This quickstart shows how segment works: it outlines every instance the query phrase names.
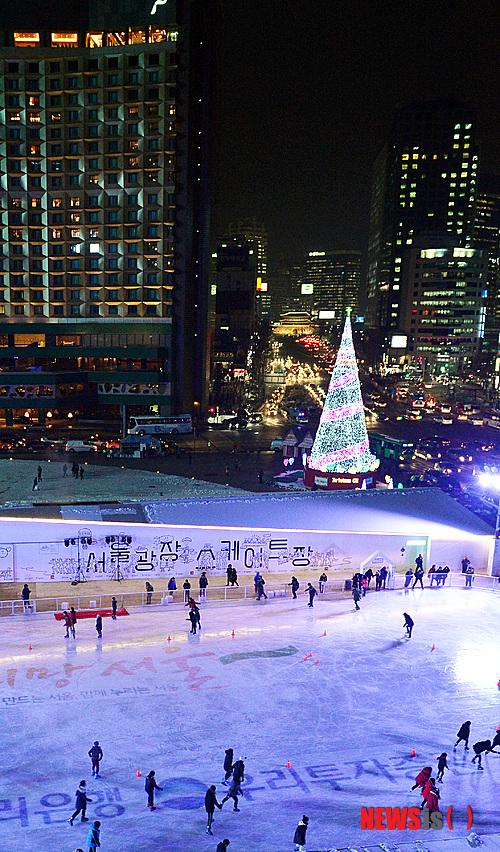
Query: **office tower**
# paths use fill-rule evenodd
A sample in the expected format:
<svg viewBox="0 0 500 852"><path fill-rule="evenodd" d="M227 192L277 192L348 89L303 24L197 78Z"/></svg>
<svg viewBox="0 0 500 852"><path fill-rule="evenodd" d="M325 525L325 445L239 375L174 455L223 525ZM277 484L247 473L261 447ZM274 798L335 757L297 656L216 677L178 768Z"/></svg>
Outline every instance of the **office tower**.
<svg viewBox="0 0 500 852"><path fill-rule="evenodd" d="M135 411L191 411L194 402L203 402L206 382L207 238L209 224L208 175L210 148L210 3L169 0L168 4L131 0L121 4L104 0L81 0L74 4L39 4L34 8L14 2L4 9L0 37L0 362L5 390L1 403L8 422L21 406L43 421L47 411L77 409L97 414L101 406L132 406ZM21 400L15 388L27 388Z"/></svg>
<svg viewBox="0 0 500 852"><path fill-rule="evenodd" d="M309 253L305 260L305 283L307 292L311 299L314 311L321 319L334 319L342 326L345 317L347 308L351 308L355 316L359 301L361 282L361 252L355 251L314 251Z"/></svg>
<svg viewBox="0 0 500 852"><path fill-rule="evenodd" d="M214 346L228 353L240 353L239 360L244 364L256 322L256 308L255 304L256 294L258 251L256 242L243 237L221 238L217 246L217 283L215 301L215 321Z"/></svg>
<svg viewBox="0 0 500 852"><path fill-rule="evenodd" d="M498 360L499 352L500 318L500 177L491 175L479 175L474 228L474 247L483 249L488 260L488 273L484 337L481 356L481 369L484 375L494 379L495 387L499 386L500 365Z"/></svg>
<svg viewBox="0 0 500 852"><path fill-rule="evenodd" d="M264 224L253 217L247 217L228 224L227 237L242 237L255 242L257 253L257 277L255 307L257 320L269 321L271 316L271 300L272 296L267 275L267 261L268 235Z"/></svg>
<svg viewBox="0 0 500 852"><path fill-rule="evenodd" d="M455 247L472 245L474 225L474 209L477 186L478 155L475 132L475 112L462 104L444 100L415 103L401 108L396 115L387 143L375 163L372 192L368 257L367 318L368 324L391 331L399 329L402 319L402 305L406 284L402 278L404 256L421 233L438 232L452 234Z"/></svg>
<svg viewBox="0 0 500 852"><path fill-rule="evenodd" d="M488 270L488 256L483 250L454 245L452 237L434 235L433 239L418 238L406 255L404 274L407 285L402 326L408 337L406 350L409 363L422 369L422 375L427 372L438 373L467 374L477 361L484 332L485 298Z"/></svg>

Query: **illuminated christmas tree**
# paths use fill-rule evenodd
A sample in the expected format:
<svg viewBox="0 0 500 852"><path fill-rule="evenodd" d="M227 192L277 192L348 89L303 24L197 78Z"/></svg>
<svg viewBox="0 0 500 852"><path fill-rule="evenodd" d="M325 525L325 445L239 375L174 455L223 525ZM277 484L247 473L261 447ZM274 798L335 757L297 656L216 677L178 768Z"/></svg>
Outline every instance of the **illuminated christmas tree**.
<svg viewBox="0 0 500 852"><path fill-rule="evenodd" d="M309 462L309 469L323 472L360 474L374 471L378 465L376 457L370 452L357 366L355 352L353 344L350 318L349 313L346 319L341 342Z"/></svg>

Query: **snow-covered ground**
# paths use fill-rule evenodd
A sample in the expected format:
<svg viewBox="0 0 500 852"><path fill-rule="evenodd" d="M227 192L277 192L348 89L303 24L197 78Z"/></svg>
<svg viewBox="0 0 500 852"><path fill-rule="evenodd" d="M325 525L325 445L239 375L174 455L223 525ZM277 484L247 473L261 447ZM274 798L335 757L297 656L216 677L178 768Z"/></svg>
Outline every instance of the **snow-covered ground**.
<svg viewBox="0 0 500 852"><path fill-rule="evenodd" d="M102 852L154 852L214 852L219 839L230 838L229 852L286 852L293 849L293 831L303 813L309 815L308 850L421 841L451 840L466 835L467 804L474 812L473 828L480 836L500 832L498 797L500 755L487 755L483 773L470 763L473 752L453 751L456 732L463 721L472 719L471 743L493 736L500 721L500 605L497 596L476 590L450 589L437 596L429 591L369 593L356 614L350 601L317 601L312 611L302 598L230 606L202 605L202 632L192 637L183 607L141 609L116 620L104 619L103 640L97 640L93 619L78 621L76 641L64 638L64 627L52 617L26 615L1 620L0 694L3 766L0 795L0 846L9 851L85 849L86 825L68 825L77 785L85 777L92 800L86 816L102 821ZM441 751L447 751L450 768L441 786L443 811L453 806L453 831L361 832L359 808L420 805L420 793L408 792L416 773L426 764L434 766ZM215 814L214 837L205 835L204 793L213 782L221 799L224 750L230 747L245 758L247 772L238 814L229 801ZM152 768L163 791L157 794L157 812L147 810L144 777ZM101 779L91 779L88 751L96 738L104 750ZM416 620L412 640L403 639L403 610Z"/></svg>

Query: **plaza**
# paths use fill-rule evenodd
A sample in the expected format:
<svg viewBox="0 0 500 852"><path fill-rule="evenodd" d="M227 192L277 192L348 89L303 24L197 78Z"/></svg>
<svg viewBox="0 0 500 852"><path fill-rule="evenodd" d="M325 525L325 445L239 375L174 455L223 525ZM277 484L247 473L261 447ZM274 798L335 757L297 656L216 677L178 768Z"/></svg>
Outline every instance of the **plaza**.
<svg viewBox="0 0 500 852"><path fill-rule="evenodd" d="M493 737L500 720L500 603L493 592L459 588L369 592L356 613L349 595L337 600L317 598L313 609L307 608L303 583L297 601L288 598L201 605L202 632L190 636L186 612L182 604L132 608L129 615L104 619L102 640L97 639L92 618L77 621L76 640L64 638L64 626L50 614L6 617L2 620L3 648L0 677L4 767L0 821L0 841L4 849L20 850L84 848L87 831L78 820L72 828L67 821L74 808L74 791L84 777L92 800L86 816L101 820L101 848L106 852L168 850L179 852L214 852L218 839L230 838L230 852L284 852L292 848L293 831L303 813L309 815L308 851L420 841L426 849L430 841L460 839L466 835L467 805L473 807L473 830L483 837L499 832L498 796L500 756L487 755L480 773L460 746L454 753L455 734L464 720L472 720L471 743ZM419 807L421 791L409 792L414 777L425 764L434 766L441 751L447 751L449 767L441 787L441 810L453 805L453 831L361 832L360 807ZM216 813L212 838L205 835L204 791L216 783L219 802L225 794L222 765L226 748L245 758L246 770L239 813L234 813L230 800ZM156 812L147 810L144 777L152 768L163 791L156 794ZM92 780L87 752L96 739L104 750L100 779ZM403 611L409 612L416 623L411 641L403 638Z"/></svg>

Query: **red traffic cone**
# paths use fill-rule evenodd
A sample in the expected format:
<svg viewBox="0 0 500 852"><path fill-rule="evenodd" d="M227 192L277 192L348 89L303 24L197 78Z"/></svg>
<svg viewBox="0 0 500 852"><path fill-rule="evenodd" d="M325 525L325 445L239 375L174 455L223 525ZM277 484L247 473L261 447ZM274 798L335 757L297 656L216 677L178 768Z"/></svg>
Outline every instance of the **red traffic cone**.
<svg viewBox="0 0 500 852"><path fill-rule="evenodd" d="M285 768L291 768L291 765L290 760L288 760L285 766Z"/></svg>
<svg viewBox="0 0 500 852"><path fill-rule="evenodd" d="M414 757L416 755L415 748L413 747L411 752L411 756Z"/></svg>
<svg viewBox="0 0 500 852"><path fill-rule="evenodd" d="M433 644L431 650L431 651L435 650L435 644Z"/></svg>
<svg viewBox="0 0 500 852"><path fill-rule="evenodd" d="M29 650L32 650L32 647L30 643L29 646Z"/></svg>
<svg viewBox="0 0 500 852"><path fill-rule="evenodd" d="M312 652L309 652L309 655L307 656L312 657Z"/></svg>
<svg viewBox="0 0 500 852"><path fill-rule="evenodd" d="M136 776L137 777L141 777L141 774L139 769L137 769Z"/></svg>
<svg viewBox="0 0 500 852"><path fill-rule="evenodd" d="M323 636L326 636L327 635L327 631L325 630L323 634Z"/></svg>
<svg viewBox="0 0 500 852"><path fill-rule="evenodd" d="M169 634L168 637L167 641L170 642L171 640L171 638Z"/></svg>
<svg viewBox="0 0 500 852"><path fill-rule="evenodd" d="M319 664L319 659L318 657L315 663L315 664Z"/></svg>
<svg viewBox="0 0 500 852"><path fill-rule="evenodd" d="M309 659L307 655L304 657L304 661L307 661ZM500 687L500 680L499 682L499 689Z"/></svg>
<svg viewBox="0 0 500 852"><path fill-rule="evenodd" d="M233 638L235 635L235 633L233 629L231 636L232 635Z"/></svg>
<svg viewBox="0 0 500 852"><path fill-rule="evenodd" d="M499 690L500 690L500 678L497 685Z"/></svg>

